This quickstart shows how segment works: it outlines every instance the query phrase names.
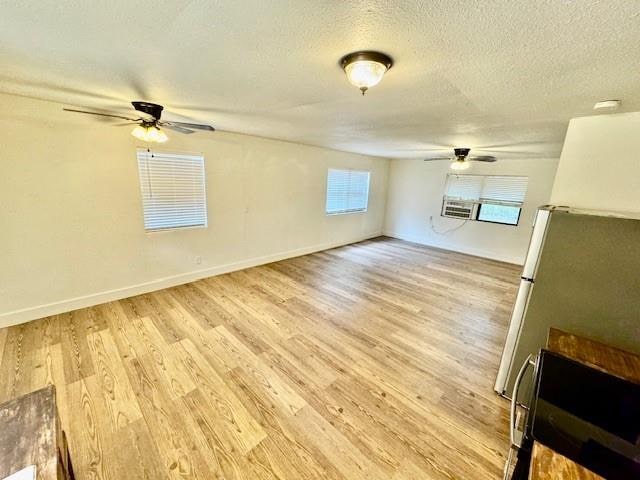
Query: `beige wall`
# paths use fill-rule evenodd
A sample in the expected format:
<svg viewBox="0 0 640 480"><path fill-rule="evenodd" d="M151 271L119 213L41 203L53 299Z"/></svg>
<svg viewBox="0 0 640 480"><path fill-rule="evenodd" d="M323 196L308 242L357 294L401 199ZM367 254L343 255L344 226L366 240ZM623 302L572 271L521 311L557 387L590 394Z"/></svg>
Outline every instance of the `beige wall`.
<svg viewBox="0 0 640 480"><path fill-rule="evenodd" d="M523 175L529 177L528 190L518 227L473 221L469 221L462 225L462 220L440 217L446 177L450 171L448 162L425 162L421 160L392 160L389 175L389 188L385 229L387 235L423 244L519 264L523 264L530 237L532 224L537 207L548 203L558 159L538 159L516 160L504 159L492 164L475 163L463 173L493 175ZM460 225L459 229L446 233L435 233L447 231ZM428 220L433 217L433 230Z"/></svg>
<svg viewBox="0 0 640 480"><path fill-rule="evenodd" d="M551 197L552 204L590 209L635 212L640 212L640 112L622 114L593 116L572 119L569 125Z"/></svg>
<svg viewBox="0 0 640 480"><path fill-rule="evenodd" d="M91 117L62 112L62 105L0 94L0 327L46 315L185 282L206 276L368 238L381 234L385 210L388 160L222 132L189 136L169 133L171 140L160 149L204 153L207 185L208 228L149 233L144 232L135 150L141 144L129 134L130 127L115 127ZM329 166L371 170L369 211L359 214L326 216L324 212L326 177Z"/></svg>

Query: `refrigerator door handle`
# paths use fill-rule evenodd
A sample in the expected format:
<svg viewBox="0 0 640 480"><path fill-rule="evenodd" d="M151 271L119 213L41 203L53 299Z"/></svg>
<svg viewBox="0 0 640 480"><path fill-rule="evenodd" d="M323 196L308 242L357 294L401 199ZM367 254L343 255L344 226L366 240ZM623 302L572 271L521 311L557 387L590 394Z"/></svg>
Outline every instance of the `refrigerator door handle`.
<svg viewBox="0 0 640 480"><path fill-rule="evenodd" d="M529 366L535 366L534 356L530 354L521 367L516 378L511 400L510 419L510 437L511 445L520 448L522 444L523 434L519 435L517 434L522 433L516 430L516 420L517 398L522 380Z"/></svg>

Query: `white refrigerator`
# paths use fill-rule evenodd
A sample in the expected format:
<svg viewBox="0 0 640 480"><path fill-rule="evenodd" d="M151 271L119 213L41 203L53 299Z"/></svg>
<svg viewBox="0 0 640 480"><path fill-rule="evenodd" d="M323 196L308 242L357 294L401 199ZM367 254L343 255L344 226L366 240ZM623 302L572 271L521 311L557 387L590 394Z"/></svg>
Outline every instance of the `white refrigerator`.
<svg viewBox="0 0 640 480"><path fill-rule="evenodd" d="M519 370L530 354L534 355L545 346L549 328L553 327L640 354L640 250L640 214L623 214L572 209L565 207L546 206L540 208L537 212L506 339L494 388L500 394L510 397Z"/></svg>

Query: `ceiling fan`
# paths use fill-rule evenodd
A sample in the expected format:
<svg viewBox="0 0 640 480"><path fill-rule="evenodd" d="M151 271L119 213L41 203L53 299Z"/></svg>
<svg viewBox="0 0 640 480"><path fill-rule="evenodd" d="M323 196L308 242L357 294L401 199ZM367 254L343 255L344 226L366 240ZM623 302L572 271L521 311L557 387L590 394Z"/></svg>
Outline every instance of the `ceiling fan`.
<svg viewBox="0 0 640 480"><path fill-rule="evenodd" d="M147 142L153 142L162 143L168 140L167 136L160 127L168 129L185 134L190 134L197 130L215 131L214 127L209 125L174 121L162 121L161 116L164 108L162 105L140 101L133 101L132 104L135 110L130 115L117 113L88 111L69 108L64 108L65 111L79 113L88 114L119 119L128 121L123 125L138 124L131 133L134 137Z"/></svg>
<svg viewBox="0 0 640 480"><path fill-rule="evenodd" d="M470 167L470 161L489 162L494 162L498 160L493 156L477 156L469 157L470 148L454 148L454 157L440 157L423 159L426 161L432 161L447 160L452 161L450 168L454 170L464 170Z"/></svg>

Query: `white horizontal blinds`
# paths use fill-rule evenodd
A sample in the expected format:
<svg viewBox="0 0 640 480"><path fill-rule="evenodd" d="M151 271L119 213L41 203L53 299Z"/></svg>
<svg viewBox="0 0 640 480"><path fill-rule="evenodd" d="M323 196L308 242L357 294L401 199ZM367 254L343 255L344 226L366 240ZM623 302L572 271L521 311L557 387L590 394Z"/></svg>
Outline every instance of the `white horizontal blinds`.
<svg viewBox="0 0 640 480"><path fill-rule="evenodd" d="M366 211L368 204L369 183L370 173L365 171L329 169L327 181L326 212L330 214Z"/></svg>
<svg viewBox="0 0 640 480"><path fill-rule="evenodd" d="M494 203L522 207L525 198L528 184L528 177L520 176L488 176L484 178L484 183L480 197L480 201L484 203Z"/></svg>
<svg viewBox="0 0 640 480"><path fill-rule="evenodd" d="M204 162L204 158L200 155L193 155L151 151L139 149L137 153L140 183L143 204L145 229L149 231L186 227L207 226Z"/></svg>
<svg viewBox="0 0 640 480"><path fill-rule="evenodd" d="M466 175L448 174L445 192L446 199L465 200L480 203L487 203L502 204L521 207L524 201L527 189L528 181L528 177L520 176L498 176Z"/></svg>
<svg viewBox="0 0 640 480"><path fill-rule="evenodd" d="M482 176L474 175L464 175L448 174L445 192L445 196L449 199L476 201L478 201L482 192L483 178Z"/></svg>

